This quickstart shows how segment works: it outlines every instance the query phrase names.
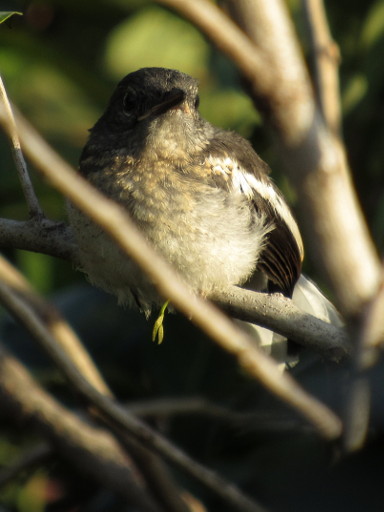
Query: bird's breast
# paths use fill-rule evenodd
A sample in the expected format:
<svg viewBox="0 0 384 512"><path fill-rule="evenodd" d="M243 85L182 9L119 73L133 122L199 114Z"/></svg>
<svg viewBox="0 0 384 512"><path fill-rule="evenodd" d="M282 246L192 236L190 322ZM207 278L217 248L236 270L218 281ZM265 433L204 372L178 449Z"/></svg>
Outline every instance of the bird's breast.
<svg viewBox="0 0 384 512"><path fill-rule="evenodd" d="M151 162L143 161L125 165L114 165L93 173L88 177L95 186L126 209L145 237L184 278L195 290L207 294L214 289L233 284L241 284L252 274L264 245L266 236L271 228L264 217L257 214L245 195L236 194L207 182L199 171L191 172L185 167L178 168L163 160L155 159ZM128 258L117 249L107 236L84 221L72 224L79 227L78 239L80 246L85 243L84 254L89 254L92 244L93 262L85 261L83 265L93 281L100 284L109 282L105 287L109 290L115 285L121 287L126 283L127 289L143 287L143 279L139 284Z"/></svg>

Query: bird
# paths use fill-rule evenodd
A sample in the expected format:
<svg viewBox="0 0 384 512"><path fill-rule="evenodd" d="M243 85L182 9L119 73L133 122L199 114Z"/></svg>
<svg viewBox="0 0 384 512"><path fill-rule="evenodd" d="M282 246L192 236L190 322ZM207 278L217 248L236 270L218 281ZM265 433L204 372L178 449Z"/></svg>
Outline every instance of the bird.
<svg viewBox="0 0 384 512"><path fill-rule="evenodd" d="M93 127L80 157L79 172L94 186L125 209L148 241L178 272L192 290L208 298L214 290L233 285L292 297L296 286L307 282L301 275L304 250L299 228L287 203L272 179L269 167L259 156L248 141L235 132L216 127L200 116L198 80L180 71L157 67L147 67L130 73L118 83L103 114ZM68 208L69 219L79 248L80 266L93 284L117 296L119 303L136 305L147 315L164 303L153 284L101 229L71 203Z"/></svg>

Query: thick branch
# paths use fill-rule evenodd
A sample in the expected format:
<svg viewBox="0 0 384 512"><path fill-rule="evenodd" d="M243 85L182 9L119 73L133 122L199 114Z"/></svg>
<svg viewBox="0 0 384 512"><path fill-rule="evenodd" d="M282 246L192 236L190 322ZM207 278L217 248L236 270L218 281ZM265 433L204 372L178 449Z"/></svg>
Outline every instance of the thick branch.
<svg viewBox="0 0 384 512"><path fill-rule="evenodd" d="M11 248L31 251L46 254L71 261L76 265L76 246L73 239L71 229L63 223L58 223L44 219L43 221L39 220L19 221L7 219L0 219L0 248L7 249Z"/></svg>
<svg viewBox="0 0 384 512"><path fill-rule="evenodd" d="M216 292L210 297L213 302L233 317L241 320L253 322L281 334L298 343L316 350L328 359L336 361L340 361L352 352L346 332L342 329L318 319L312 315L304 313L296 307L292 300L286 298L279 294L268 295L264 293L250 291L235 287Z"/></svg>

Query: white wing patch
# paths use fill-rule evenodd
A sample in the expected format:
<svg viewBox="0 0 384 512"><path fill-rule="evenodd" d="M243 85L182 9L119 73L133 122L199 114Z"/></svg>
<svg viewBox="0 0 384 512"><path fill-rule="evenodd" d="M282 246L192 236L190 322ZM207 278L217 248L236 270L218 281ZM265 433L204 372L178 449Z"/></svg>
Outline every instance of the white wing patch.
<svg viewBox="0 0 384 512"><path fill-rule="evenodd" d="M211 167L211 171L215 174L221 174L227 179L232 173L235 166L239 166L237 162L228 157L224 158L220 158L209 156L207 160L207 164Z"/></svg>
<svg viewBox="0 0 384 512"><path fill-rule="evenodd" d="M275 211L291 230L298 245L301 257L303 260L304 252L303 245L300 233L297 225L288 206L282 198L276 191L272 184L258 179L252 174L244 170L237 161L227 157L225 158L209 157L207 163L211 165L212 173L223 175L226 181L230 181L232 186L232 190L245 195L248 199L252 199L255 192L268 201Z"/></svg>

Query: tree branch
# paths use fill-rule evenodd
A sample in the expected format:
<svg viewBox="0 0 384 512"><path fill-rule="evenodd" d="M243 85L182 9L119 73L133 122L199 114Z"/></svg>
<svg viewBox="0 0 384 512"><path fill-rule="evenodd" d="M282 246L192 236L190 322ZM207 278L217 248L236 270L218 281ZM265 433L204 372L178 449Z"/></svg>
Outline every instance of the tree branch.
<svg viewBox="0 0 384 512"><path fill-rule="evenodd" d="M297 432L301 429L302 430L308 431L308 426L299 418L281 414L281 410L275 413L272 411L247 411L243 412L232 410L200 397L184 397L180 398L167 398L151 400L147 400L142 402L131 402L126 406L127 410L136 416L141 417L170 418L186 415L190 416L194 415L206 417L222 421L225 425L240 428L246 427L248 431L276 432L293 431Z"/></svg>
<svg viewBox="0 0 384 512"><path fill-rule="evenodd" d="M295 305L292 300L286 298L279 294L268 295L264 293L251 291L235 287L231 287L227 289L214 292L210 298L217 305L232 317L242 320L255 323L281 334L298 343L308 347L320 353L329 360L340 361L351 354L351 347L347 334L344 329L334 326L300 310Z"/></svg>
<svg viewBox="0 0 384 512"><path fill-rule="evenodd" d="M303 9L308 27L313 66L315 71L315 88L318 102L324 120L328 127L336 136L340 134L341 124L341 114L339 89L338 66L340 62L340 52L338 47L332 38L327 21L323 0L302 0Z"/></svg>
<svg viewBox="0 0 384 512"><path fill-rule="evenodd" d="M4 107L5 114L8 118L8 122L10 127L10 138L12 146L13 154L16 167L21 185L27 205L30 218L44 218L44 214L41 208L33 187L22 152L12 110L1 76L0 77L0 101Z"/></svg>
<svg viewBox="0 0 384 512"><path fill-rule="evenodd" d="M77 256L76 247L71 230L66 224L47 220L48 219L40 220L33 219L26 221L19 221L7 219L0 219L0 248L7 249L12 248L36 252L71 261L76 265L76 260Z"/></svg>

